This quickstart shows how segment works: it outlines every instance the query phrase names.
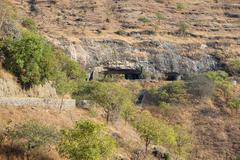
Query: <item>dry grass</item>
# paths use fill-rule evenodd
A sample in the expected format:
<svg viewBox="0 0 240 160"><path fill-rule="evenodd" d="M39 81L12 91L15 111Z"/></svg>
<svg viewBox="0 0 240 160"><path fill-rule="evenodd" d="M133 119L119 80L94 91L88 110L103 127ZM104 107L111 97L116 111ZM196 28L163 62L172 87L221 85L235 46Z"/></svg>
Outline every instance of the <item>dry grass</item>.
<svg viewBox="0 0 240 160"><path fill-rule="evenodd" d="M83 120L87 120L86 119L106 124L111 133L117 133L122 139L123 146L119 146L118 153L120 155L126 156L130 156L130 154L133 149L141 147L141 141L138 135L135 131L129 124L125 124L124 120L120 120L113 124L107 125L104 118L102 116L103 113L101 109L96 109L97 116L92 116L90 112L86 110L80 109L74 108L76 109L63 109L60 114L59 109L55 108L28 107L0 107L0 127L4 127L12 125L26 121L35 120L47 125L55 127L58 130L65 128L73 127L76 121ZM49 157L55 160L61 159L60 158L56 150L53 148L48 152ZM0 158L1 160L1 155Z"/></svg>

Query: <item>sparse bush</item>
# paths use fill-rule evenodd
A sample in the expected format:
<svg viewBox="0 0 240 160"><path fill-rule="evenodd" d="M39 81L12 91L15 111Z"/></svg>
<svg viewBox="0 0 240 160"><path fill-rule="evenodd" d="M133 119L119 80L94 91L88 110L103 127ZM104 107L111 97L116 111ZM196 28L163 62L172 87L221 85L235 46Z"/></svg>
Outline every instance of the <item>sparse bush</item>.
<svg viewBox="0 0 240 160"><path fill-rule="evenodd" d="M3 32L5 32L5 29L2 29L5 27L3 27L5 23L15 19L17 15L16 12L15 8L12 6L11 2L10 2L6 0L1 0L0 7L0 37L2 38L7 34Z"/></svg>
<svg viewBox="0 0 240 160"><path fill-rule="evenodd" d="M84 99L91 100L95 102L100 105L104 109L107 122L116 120L117 117L121 111L122 107L125 105L133 105L132 99L133 96L129 90L118 85L114 83L101 82L91 81L92 82L85 83L79 86L78 91L74 93L74 96L78 99Z"/></svg>
<svg viewBox="0 0 240 160"><path fill-rule="evenodd" d="M141 22L145 24L152 22L150 20L144 17L140 18L137 20Z"/></svg>
<svg viewBox="0 0 240 160"><path fill-rule="evenodd" d="M227 62L227 68L230 74L239 76L240 74L240 59L239 58L237 59L232 59Z"/></svg>
<svg viewBox="0 0 240 160"><path fill-rule="evenodd" d="M185 4L181 3L177 3L177 10L181 10L185 9Z"/></svg>
<svg viewBox="0 0 240 160"><path fill-rule="evenodd" d="M123 30L119 30L115 32L115 34L123 36L128 34L127 33L127 32Z"/></svg>
<svg viewBox="0 0 240 160"><path fill-rule="evenodd" d="M227 104L230 99L231 99L233 92L233 86L231 82L229 82L227 78L228 78L228 74L226 72L222 71L211 71L207 73L206 72L206 76L214 81L216 90L215 91L215 96L219 98L220 99L222 95L226 102Z"/></svg>
<svg viewBox="0 0 240 160"><path fill-rule="evenodd" d="M178 28L177 33L182 34L180 35L185 35L187 32L188 26L185 22L181 21L177 24Z"/></svg>
<svg viewBox="0 0 240 160"><path fill-rule="evenodd" d="M196 75L198 76L193 76L186 84L187 90L190 95L194 98L196 99L200 99L206 97L211 97L213 94L215 90L215 88L214 81L213 81L206 76L204 75Z"/></svg>
<svg viewBox="0 0 240 160"><path fill-rule="evenodd" d="M21 37L19 37L15 39L10 38L6 40L3 47L2 48L3 52L5 55L4 67L15 74L16 75L23 86L28 87L36 84L40 84L45 82L50 76L53 63L54 62L52 49L42 37L36 34L29 32L24 32Z"/></svg>
<svg viewBox="0 0 240 160"><path fill-rule="evenodd" d="M236 110L236 114L240 108L240 97L235 97L230 100L229 101L227 105L228 107L234 110Z"/></svg>
<svg viewBox="0 0 240 160"><path fill-rule="evenodd" d="M31 31L36 32L37 31L37 27L36 24L33 19L29 18L25 18L22 20L22 24L23 26Z"/></svg>
<svg viewBox="0 0 240 160"><path fill-rule="evenodd" d="M103 125L90 121L78 121L73 129L68 129L62 130L61 135L61 139L58 149L59 147L59 152L66 157L72 160L109 160L113 155L116 149L116 143L113 139L113 138L108 135L107 131Z"/></svg>
<svg viewBox="0 0 240 160"><path fill-rule="evenodd" d="M36 121L29 121L22 124L15 125L14 127L10 128L7 129L6 134L7 141L11 141L11 144L14 145L19 146L25 153L26 158L28 159L30 158L30 154L33 150L37 150L38 149L42 146L44 146L48 144L51 144L56 143L58 136L57 132L51 127L46 126Z"/></svg>
<svg viewBox="0 0 240 160"><path fill-rule="evenodd" d="M164 0L155 0L155 2L160 3L164 3Z"/></svg>
<svg viewBox="0 0 240 160"><path fill-rule="evenodd" d="M159 22L160 22L160 21L165 19L164 15L162 13L158 12L157 14L156 12L156 17Z"/></svg>

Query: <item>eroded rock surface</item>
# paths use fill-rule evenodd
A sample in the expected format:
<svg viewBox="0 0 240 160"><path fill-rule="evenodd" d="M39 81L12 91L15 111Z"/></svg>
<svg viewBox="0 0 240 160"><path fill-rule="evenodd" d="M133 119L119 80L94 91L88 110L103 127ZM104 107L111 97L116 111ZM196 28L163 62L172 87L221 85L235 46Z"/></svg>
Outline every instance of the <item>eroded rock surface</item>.
<svg viewBox="0 0 240 160"><path fill-rule="evenodd" d="M132 44L122 40L114 39L92 39L84 38L79 40L80 42L74 44L66 40L61 39L56 42L59 46L65 49L67 53L71 55L71 57L79 61L90 73L94 71L99 73L100 72L105 73L109 72L111 73L128 74L130 70L133 74L140 72L142 74L147 74L148 77L154 79L160 79L165 78L169 74L174 73L178 75L185 76L194 73L199 73L211 70L215 70L221 67L220 63L215 57L205 53L204 47L205 49L209 46L202 47L202 45L196 46L192 45L180 46L180 45L168 42L155 41L151 40ZM197 55L199 56L189 58L191 57L184 56L184 52L194 52L195 48L200 49L204 52Z"/></svg>

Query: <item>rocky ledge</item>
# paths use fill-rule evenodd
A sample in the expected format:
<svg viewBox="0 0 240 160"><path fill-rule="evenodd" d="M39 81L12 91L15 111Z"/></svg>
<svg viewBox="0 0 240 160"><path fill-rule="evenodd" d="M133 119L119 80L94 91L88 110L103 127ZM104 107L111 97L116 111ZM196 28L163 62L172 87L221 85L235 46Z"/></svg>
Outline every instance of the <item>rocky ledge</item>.
<svg viewBox="0 0 240 160"><path fill-rule="evenodd" d="M54 39L55 44L61 47L74 59L78 60L86 69L89 73L89 78L94 79L98 78L99 73L108 74L124 74L127 79L138 79L142 78L161 79L174 79L183 78L191 74L204 72L219 69L222 65L217 58L212 55L209 51L212 48L206 44L181 44L166 42L151 40L133 43L129 43L125 41L116 39L99 39L83 38L79 39L79 42L71 42L63 38ZM190 53L195 56L190 57L189 54Z"/></svg>

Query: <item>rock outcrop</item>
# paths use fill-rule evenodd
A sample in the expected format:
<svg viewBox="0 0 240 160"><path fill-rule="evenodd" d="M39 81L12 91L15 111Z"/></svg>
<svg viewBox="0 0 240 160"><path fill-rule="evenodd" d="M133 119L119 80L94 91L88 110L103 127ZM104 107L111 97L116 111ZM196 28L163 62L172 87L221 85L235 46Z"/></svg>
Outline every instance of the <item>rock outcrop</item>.
<svg viewBox="0 0 240 160"><path fill-rule="evenodd" d="M122 40L112 39L92 39L82 38L79 43L72 43L64 39L59 40L54 43L65 49L68 54L73 58L79 61L88 71L90 73L94 72L92 79L93 78L97 78L98 73L109 74L125 74L126 77L132 77L139 78L135 75L138 75L146 78L157 79L161 79L168 78L169 75L173 75L180 76L184 77L190 74L203 72L211 70L215 70L221 67L221 65L217 58L211 55L206 54L208 46L206 45L193 46L189 45L184 46L180 46L176 44L168 42L155 41L151 40L132 44ZM184 56L184 52L196 52L197 48L202 53L198 53L196 57L191 57Z"/></svg>

